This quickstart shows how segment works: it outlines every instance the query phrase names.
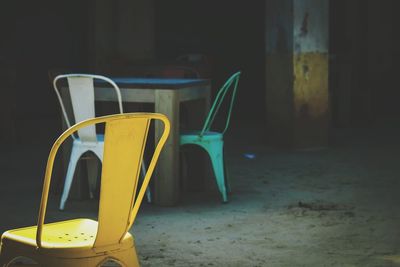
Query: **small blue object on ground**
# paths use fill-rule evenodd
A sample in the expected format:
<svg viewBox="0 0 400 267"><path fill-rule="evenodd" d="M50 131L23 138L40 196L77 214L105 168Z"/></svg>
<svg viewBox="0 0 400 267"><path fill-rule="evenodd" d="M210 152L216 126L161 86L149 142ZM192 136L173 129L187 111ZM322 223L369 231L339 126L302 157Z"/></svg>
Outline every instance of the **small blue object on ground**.
<svg viewBox="0 0 400 267"><path fill-rule="evenodd" d="M243 156L248 159L255 159L256 158L256 154L252 153L244 153Z"/></svg>

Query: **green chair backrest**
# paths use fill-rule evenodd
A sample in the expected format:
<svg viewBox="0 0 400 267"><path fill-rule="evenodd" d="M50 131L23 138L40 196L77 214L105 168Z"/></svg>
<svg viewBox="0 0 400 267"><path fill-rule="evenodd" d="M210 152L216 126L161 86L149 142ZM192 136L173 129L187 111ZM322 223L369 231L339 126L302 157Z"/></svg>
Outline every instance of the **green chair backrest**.
<svg viewBox="0 0 400 267"><path fill-rule="evenodd" d="M233 88L231 100L228 109L227 118L224 129L223 128L222 134L225 133L229 125L232 109L236 94L239 79L241 72L239 71L232 75L224 84L220 89L217 94L212 106L208 114L204 125L199 136L203 136L205 132L209 131L216 116L227 93L229 89Z"/></svg>

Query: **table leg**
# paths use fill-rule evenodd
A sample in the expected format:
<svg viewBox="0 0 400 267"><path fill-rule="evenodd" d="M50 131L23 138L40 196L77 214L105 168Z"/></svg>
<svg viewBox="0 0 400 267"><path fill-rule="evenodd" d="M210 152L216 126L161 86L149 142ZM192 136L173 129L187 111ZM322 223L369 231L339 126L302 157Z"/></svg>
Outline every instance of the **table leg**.
<svg viewBox="0 0 400 267"><path fill-rule="evenodd" d="M171 206L176 204L179 199L180 190L179 183L179 99L178 92L173 90L156 90L155 95L155 112L164 114L169 118L171 125L171 129L170 134L162 151L159 158L155 172L153 175L154 183L154 203L163 206ZM157 143L163 131L161 124L157 122L155 126L155 137Z"/></svg>

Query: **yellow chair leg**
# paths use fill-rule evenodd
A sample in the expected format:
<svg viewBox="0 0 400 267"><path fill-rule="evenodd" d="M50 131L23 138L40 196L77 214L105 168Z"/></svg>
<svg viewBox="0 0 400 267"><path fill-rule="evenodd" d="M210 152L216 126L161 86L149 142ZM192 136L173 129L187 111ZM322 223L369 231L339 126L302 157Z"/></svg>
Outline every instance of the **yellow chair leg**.
<svg viewBox="0 0 400 267"><path fill-rule="evenodd" d="M18 253L10 248L4 246L1 248L0 255L0 267L6 267L10 266L13 262L24 255L23 253Z"/></svg>
<svg viewBox="0 0 400 267"><path fill-rule="evenodd" d="M120 252L118 255L115 255L117 259L121 261L126 267L140 267L135 247L132 247L131 249Z"/></svg>
<svg viewBox="0 0 400 267"><path fill-rule="evenodd" d="M99 267L101 266L110 260L114 260L115 262L119 263L124 267L140 267L136 252L134 249L118 252L114 255L105 255L104 257L86 258L70 259L45 256L33 260L38 263L37 267L55 267L53 266L62 267ZM13 262L21 256L19 255L13 254L9 254L5 255L2 254L0 260L0 267L11 267Z"/></svg>
<svg viewBox="0 0 400 267"><path fill-rule="evenodd" d="M120 264L124 267L140 267L140 266L135 248L134 247L128 250L121 251L107 255L104 259L97 264L96 267L100 267L104 264L111 260Z"/></svg>

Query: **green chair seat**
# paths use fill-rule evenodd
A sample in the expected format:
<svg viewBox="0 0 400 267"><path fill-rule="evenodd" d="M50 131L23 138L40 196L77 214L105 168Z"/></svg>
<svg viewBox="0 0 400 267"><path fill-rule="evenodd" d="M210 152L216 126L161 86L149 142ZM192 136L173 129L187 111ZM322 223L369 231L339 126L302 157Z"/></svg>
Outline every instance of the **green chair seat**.
<svg viewBox="0 0 400 267"><path fill-rule="evenodd" d="M186 131L180 133L180 144L182 145L187 144L193 142L206 142L219 140L223 140L223 134L218 132L211 132L213 131L205 132L201 137L200 135L201 131Z"/></svg>

